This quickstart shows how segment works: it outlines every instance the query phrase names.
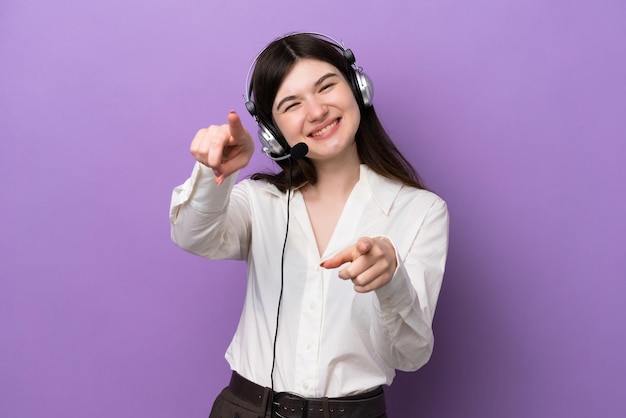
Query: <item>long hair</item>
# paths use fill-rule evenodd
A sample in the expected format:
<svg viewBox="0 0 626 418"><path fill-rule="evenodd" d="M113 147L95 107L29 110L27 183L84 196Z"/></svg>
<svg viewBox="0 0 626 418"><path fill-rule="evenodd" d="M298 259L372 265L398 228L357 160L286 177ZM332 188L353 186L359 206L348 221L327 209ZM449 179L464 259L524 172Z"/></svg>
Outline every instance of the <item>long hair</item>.
<svg viewBox="0 0 626 418"><path fill-rule="evenodd" d="M258 117L264 122L273 126L272 107L277 92L285 76L299 59L308 58L315 59L329 63L338 69L349 83L353 70L349 62L333 44L312 34L298 33L279 38L268 45L257 58L251 80L252 91ZM359 93L353 92L361 110L360 124L355 135L355 141L360 162L382 176L400 181L406 185L422 189L425 189L417 172L396 147L382 125L373 107L362 108ZM305 158L289 161L285 160L277 161L281 171L277 173L258 172L250 177L254 180L264 180L274 185L284 193L289 186L289 165L292 164L292 174L291 185L296 188L308 183L314 185L317 181L317 174L311 159ZM285 149L290 149L283 137L278 138Z"/></svg>

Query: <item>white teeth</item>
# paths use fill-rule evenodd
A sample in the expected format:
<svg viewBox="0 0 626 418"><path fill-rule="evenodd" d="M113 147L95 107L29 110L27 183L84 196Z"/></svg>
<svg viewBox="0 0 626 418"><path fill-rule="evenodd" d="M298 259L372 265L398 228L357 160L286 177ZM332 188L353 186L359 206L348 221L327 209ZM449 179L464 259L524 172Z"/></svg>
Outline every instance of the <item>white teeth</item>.
<svg viewBox="0 0 626 418"><path fill-rule="evenodd" d="M321 136L322 135L329 131L331 129L338 124L338 120L335 120L335 121L318 131L310 135L313 137Z"/></svg>

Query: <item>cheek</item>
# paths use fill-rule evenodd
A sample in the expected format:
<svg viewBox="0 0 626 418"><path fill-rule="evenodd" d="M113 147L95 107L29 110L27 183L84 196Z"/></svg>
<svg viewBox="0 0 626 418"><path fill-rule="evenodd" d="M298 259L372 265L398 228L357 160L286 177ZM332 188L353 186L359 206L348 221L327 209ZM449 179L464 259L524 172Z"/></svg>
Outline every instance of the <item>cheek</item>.
<svg viewBox="0 0 626 418"><path fill-rule="evenodd" d="M360 125L361 118L361 114L360 109L357 102L353 97L349 105L350 111L354 116L352 119L354 125L355 133L356 131Z"/></svg>
<svg viewBox="0 0 626 418"><path fill-rule="evenodd" d="M293 136L292 129L289 128L289 124L287 123L283 120L278 120L274 119L273 123L276 130L278 134L283 136L282 137L287 141L287 145L292 146L293 144L292 140L290 138Z"/></svg>
<svg viewBox="0 0 626 418"><path fill-rule="evenodd" d="M296 129L297 125L293 119L282 116L274 119L274 126L285 139L291 147L295 142L293 139L299 131Z"/></svg>
<svg viewBox="0 0 626 418"><path fill-rule="evenodd" d="M354 115L356 120L360 120L360 109L357 100L354 95L351 89L347 88L347 91L344 96L344 100L342 102L341 107Z"/></svg>

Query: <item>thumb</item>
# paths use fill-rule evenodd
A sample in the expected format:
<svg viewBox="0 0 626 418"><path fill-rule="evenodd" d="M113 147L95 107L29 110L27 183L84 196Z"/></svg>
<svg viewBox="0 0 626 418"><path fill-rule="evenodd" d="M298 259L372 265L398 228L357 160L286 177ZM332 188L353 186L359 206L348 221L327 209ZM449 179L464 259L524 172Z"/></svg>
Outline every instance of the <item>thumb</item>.
<svg viewBox="0 0 626 418"><path fill-rule="evenodd" d="M242 123L240 118L237 113L233 110L231 110L228 115L229 128L231 136L238 140L242 139L248 134Z"/></svg>

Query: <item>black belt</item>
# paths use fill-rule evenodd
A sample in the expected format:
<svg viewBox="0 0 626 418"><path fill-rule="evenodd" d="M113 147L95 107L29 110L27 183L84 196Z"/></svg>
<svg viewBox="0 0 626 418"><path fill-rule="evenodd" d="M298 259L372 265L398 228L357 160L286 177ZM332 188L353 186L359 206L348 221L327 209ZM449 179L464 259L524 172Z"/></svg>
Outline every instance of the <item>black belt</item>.
<svg viewBox="0 0 626 418"><path fill-rule="evenodd" d="M267 406L266 411L271 404L276 417L285 418L376 418L386 413L385 397L382 387L366 393L342 398L304 398L290 392L276 392L272 394L269 388L265 388L254 383L233 372L229 386L230 393L262 409L264 402Z"/></svg>

